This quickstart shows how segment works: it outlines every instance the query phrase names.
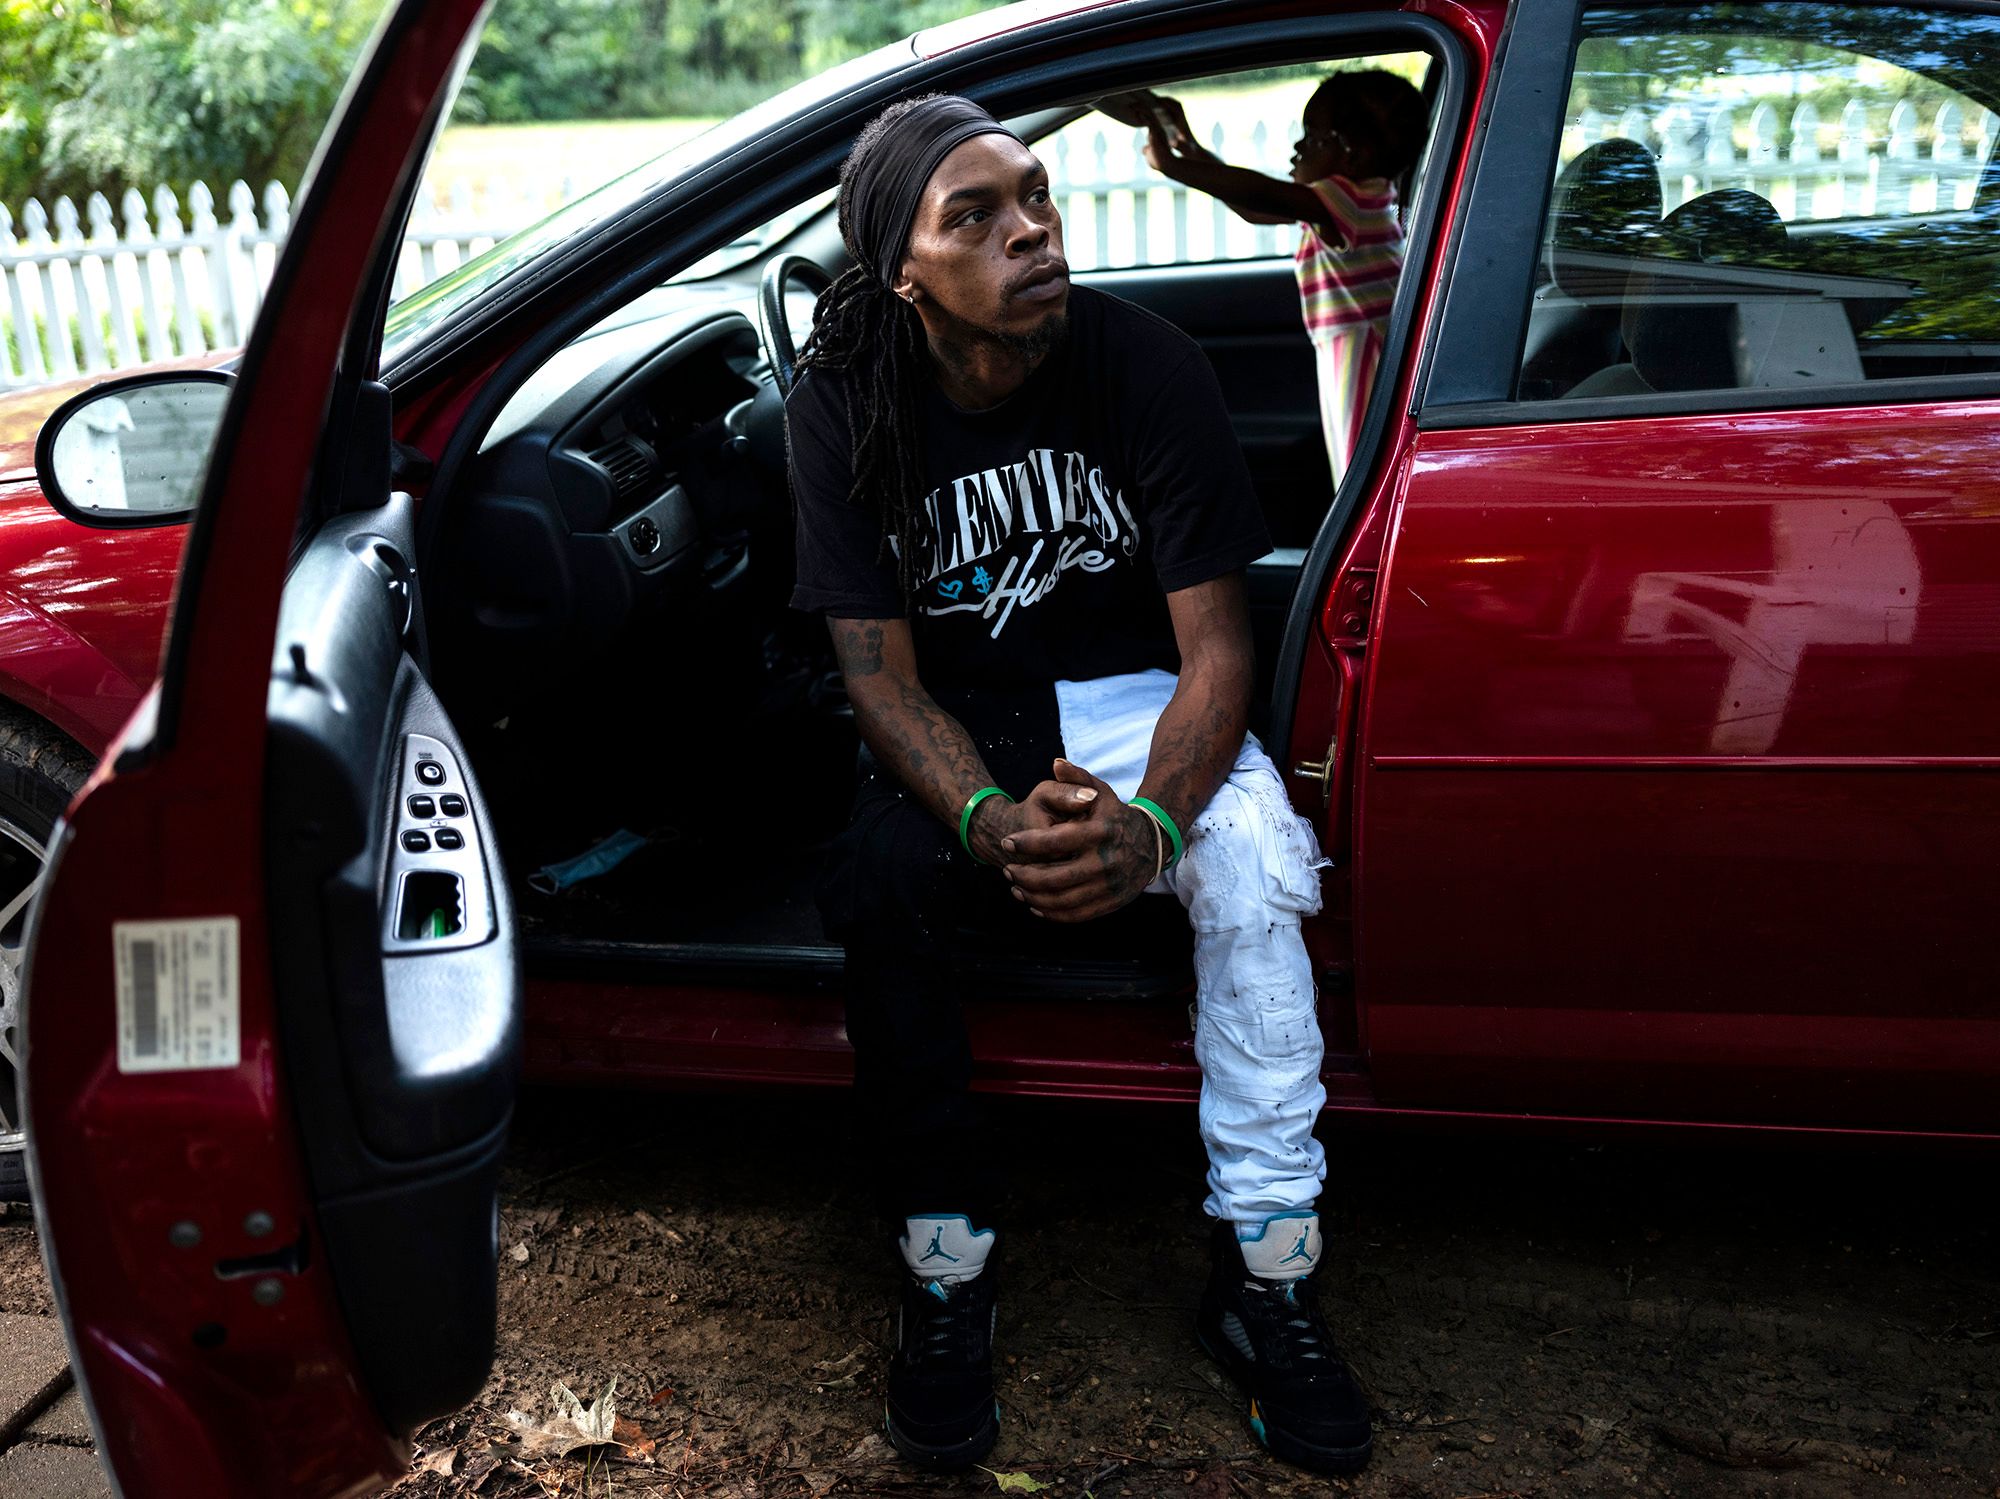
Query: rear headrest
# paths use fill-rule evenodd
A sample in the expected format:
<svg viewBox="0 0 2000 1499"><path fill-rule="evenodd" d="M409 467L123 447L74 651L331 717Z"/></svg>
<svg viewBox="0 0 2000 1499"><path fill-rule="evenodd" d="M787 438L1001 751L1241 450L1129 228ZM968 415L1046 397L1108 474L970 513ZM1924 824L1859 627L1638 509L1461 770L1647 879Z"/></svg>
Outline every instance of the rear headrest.
<svg viewBox="0 0 2000 1499"><path fill-rule="evenodd" d="M1590 145L1564 168L1554 187L1547 244L1547 263L1551 276L1564 292L1582 296L1585 288L1569 284L1574 276L1560 263L1563 251L1584 251L1623 255L1639 254L1639 243L1659 225L1663 198L1657 164L1650 150L1627 138L1612 138Z"/></svg>
<svg viewBox="0 0 2000 1499"><path fill-rule="evenodd" d="M1716 263L1769 265L1784 260L1790 239L1777 209L1766 199L1746 189L1718 189L1687 201L1661 221L1651 246L1644 253L1668 258Z"/></svg>
<svg viewBox="0 0 2000 1499"><path fill-rule="evenodd" d="M1726 389L1739 385L1736 314L1739 298L1721 289L1712 302L1683 294L1663 301L1658 290L1666 277L1637 268L1627 283L1623 332L1633 363L1648 385L1659 391ZM1776 209L1765 198L1744 189L1720 189L1687 201L1662 220L1636 252L1649 259L1780 266L1788 259L1789 235Z"/></svg>

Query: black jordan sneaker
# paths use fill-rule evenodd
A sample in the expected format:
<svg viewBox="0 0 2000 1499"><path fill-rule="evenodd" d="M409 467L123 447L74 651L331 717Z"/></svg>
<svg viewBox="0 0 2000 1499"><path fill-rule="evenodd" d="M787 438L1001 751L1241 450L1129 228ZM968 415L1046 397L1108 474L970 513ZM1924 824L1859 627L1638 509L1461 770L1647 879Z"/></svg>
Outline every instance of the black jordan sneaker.
<svg viewBox="0 0 2000 1499"><path fill-rule="evenodd" d="M1339 1355L1313 1297L1309 1274L1276 1278L1317 1261L1321 1249L1317 1214L1286 1214L1267 1220L1260 1238L1239 1243L1233 1223L1217 1222L1214 1232L1212 1272L1201 1303L1196 1330L1204 1350L1227 1370L1249 1397L1248 1416L1253 1433L1276 1457L1321 1474L1351 1474L1366 1465L1373 1447L1369 1404Z"/></svg>
<svg viewBox="0 0 2000 1499"><path fill-rule="evenodd" d="M973 1231L966 1217L911 1217L899 1246L909 1271L902 1290L896 1351L888 1379L886 1414L889 1439L902 1457L932 1470L947 1471L967 1468L989 1453L998 1435L998 1411L992 1380L992 1336L995 1319L996 1283L993 1230Z"/></svg>

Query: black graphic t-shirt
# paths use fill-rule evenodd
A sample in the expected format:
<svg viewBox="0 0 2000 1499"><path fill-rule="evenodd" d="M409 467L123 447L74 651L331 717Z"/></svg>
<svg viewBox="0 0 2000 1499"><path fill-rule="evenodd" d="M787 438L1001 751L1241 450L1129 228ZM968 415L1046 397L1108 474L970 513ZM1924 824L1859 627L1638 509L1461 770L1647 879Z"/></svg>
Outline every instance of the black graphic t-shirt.
<svg viewBox="0 0 2000 1499"><path fill-rule="evenodd" d="M1270 551L1270 541L1215 376L1199 346L1173 325L1110 295L1072 286L1069 336L1010 398L982 412L958 409L928 380L919 402L928 493L918 534L894 542L916 548L918 586L906 610L894 560L880 553L880 521L872 506L848 503L852 474L846 380L823 370L807 372L787 402L792 481L798 509L798 570L793 607L843 618L911 618L920 674L928 686L1021 686L1180 666L1164 595L1232 572Z"/></svg>

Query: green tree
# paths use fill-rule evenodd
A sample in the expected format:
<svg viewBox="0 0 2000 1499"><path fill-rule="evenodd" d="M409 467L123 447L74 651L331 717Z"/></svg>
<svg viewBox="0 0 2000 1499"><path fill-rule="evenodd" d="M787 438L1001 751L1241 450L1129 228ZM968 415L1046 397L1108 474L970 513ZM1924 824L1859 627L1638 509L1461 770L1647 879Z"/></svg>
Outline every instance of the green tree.
<svg viewBox="0 0 2000 1499"><path fill-rule="evenodd" d="M46 59L17 103L11 94L5 120L19 119L18 130L0 129L0 185L7 196L117 190L204 178L218 189L236 176L297 182L383 0L103 0L80 6L37 0L0 0L11 23L0 23L0 55L14 78L17 51Z"/></svg>
<svg viewBox="0 0 2000 1499"><path fill-rule="evenodd" d="M59 0L0 0L0 78L6 81L0 96L0 200L17 199L41 188L49 112L79 88L81 75L104 37L126 33L136 21L132 7L107 0L77 5Z"/></svg>
<svg viewBox="0 0 2000 1499"><path fill-rule="evenodd" d="M811 74L917 30L988 7L989 0L567 0L499 0L490 16L457 111L459 119L496 122L672 116L716 116L735 112Z"/></svg>
<svg viewBox="0 0 2000 1499"><path fill-rule="evenodd" d="M236 177L297 183L362 44L387 0L0 0L0 201L169 184L180 188L199 177L218 190ZM809 75L908 34L985 8L989 0L496 0L454 118L495 122L727 115Z"/></svg>

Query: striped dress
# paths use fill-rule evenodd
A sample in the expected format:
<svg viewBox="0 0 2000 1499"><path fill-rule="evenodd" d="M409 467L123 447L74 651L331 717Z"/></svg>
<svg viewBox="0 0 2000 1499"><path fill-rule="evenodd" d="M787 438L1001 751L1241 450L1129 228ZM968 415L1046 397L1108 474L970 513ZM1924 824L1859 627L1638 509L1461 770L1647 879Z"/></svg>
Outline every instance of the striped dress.
<svg viewBox="0 0 2000 1499"><path fill-rule="evenodd" d="M1332 176L1310 184L1340 230L1342 243L1331 245L1314 225L1304 224L1295 264L1306 327L1317 353L1323 426L1336 487L1345 471L1385 342L1386 328L1401 265L1403 240L1394 186L1385 178L1358 181Z"/></svg>

